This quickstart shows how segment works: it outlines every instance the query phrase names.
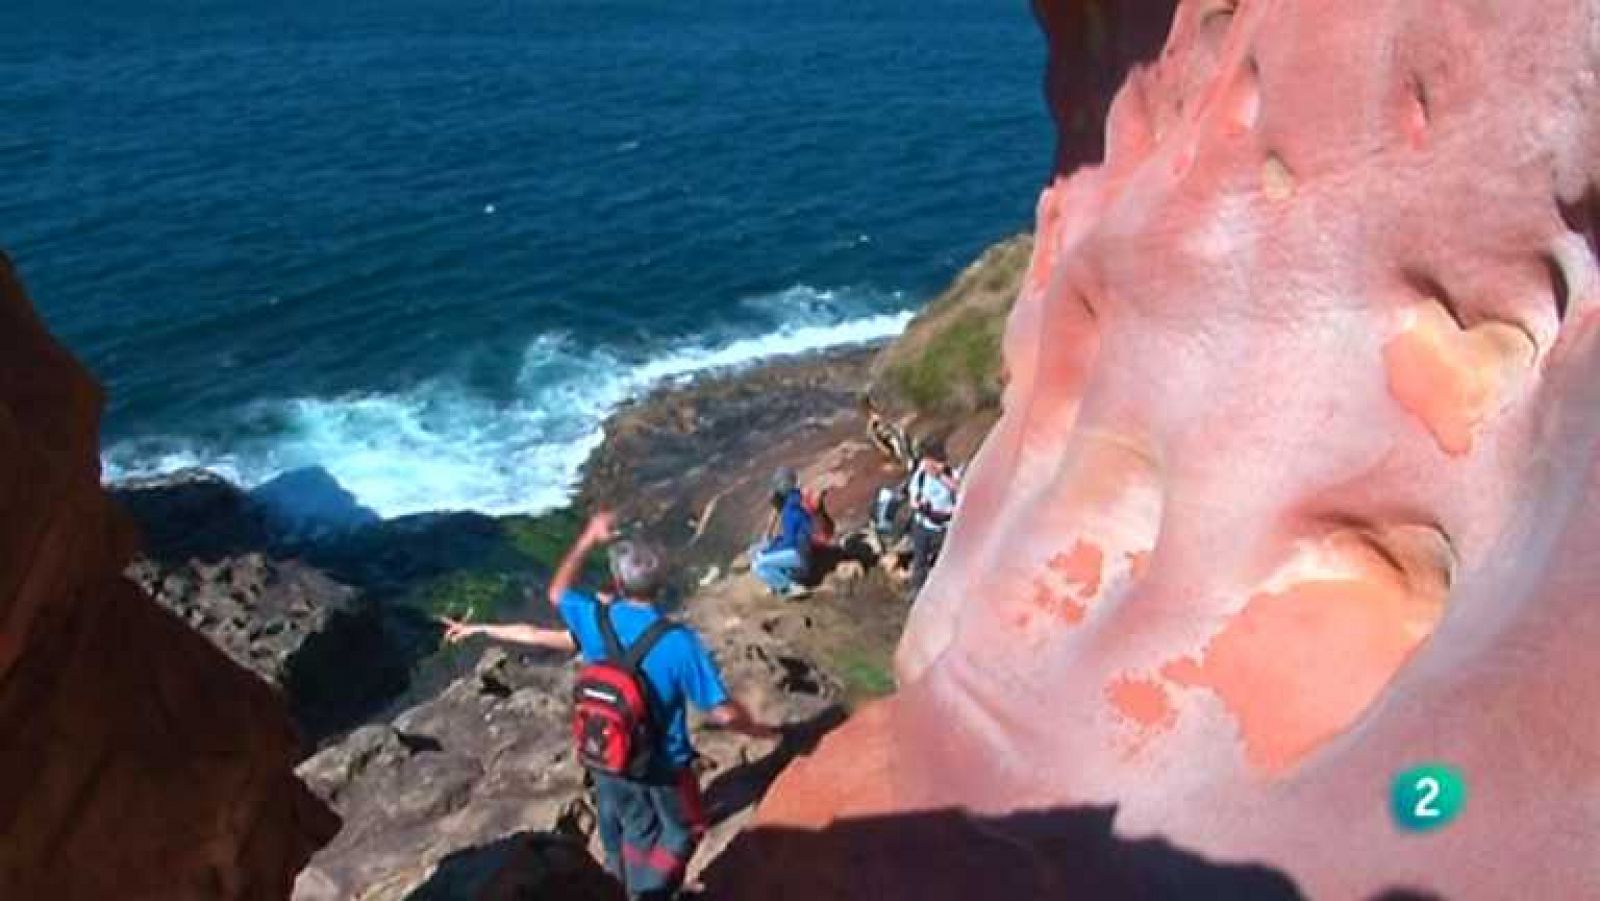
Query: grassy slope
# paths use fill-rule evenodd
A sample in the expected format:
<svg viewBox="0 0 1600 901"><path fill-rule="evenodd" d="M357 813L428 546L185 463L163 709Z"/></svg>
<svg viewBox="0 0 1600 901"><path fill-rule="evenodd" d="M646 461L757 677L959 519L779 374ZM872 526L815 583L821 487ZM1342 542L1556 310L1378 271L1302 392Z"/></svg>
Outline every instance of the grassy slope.
<svg viewBox="0 0 1600 901"><path fill-rule="evenodd" d="M935 416L957 416L997 406L1000 396L1001 346L1006 320L1017 296L1032 253L1032 236L1019 235L992 247L962 273L952 285L915 318L903 336L887 349L874 368L875 394L890 407Z"/></svg>

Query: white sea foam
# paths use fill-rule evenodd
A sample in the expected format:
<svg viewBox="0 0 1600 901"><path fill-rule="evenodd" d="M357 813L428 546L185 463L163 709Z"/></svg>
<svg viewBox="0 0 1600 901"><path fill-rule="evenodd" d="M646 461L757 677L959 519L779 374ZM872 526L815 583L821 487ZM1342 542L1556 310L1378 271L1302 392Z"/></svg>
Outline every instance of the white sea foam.
<svg viewBox="0 0 1600 901"><path fill-rule="evenodd" d="M110 447L103 456L107 480L115 481L163 474L190 467L205 467L247 487L256 487L284 473L314 467L325 469L360 504L386 517L441 510L474 510L490 514L535 513L559 507L569 499L584 461L602 440L603 419L620 404L663 382L716 370L736 368L766 359L888 338L901 332L912 314L906 312L827 320L833 294L800 287L757 303L792 310L791 322L765 334L713 343L687 345L632 363L604 350L583 349L559 334L541 337L526 350L513 402L496 402L471 392L449 379L430 383L401 395L380 394L329 399L301 398L267 403L247 418L275 423L269 437L213 442L205 449L186 439L132 442Z"/></svg>

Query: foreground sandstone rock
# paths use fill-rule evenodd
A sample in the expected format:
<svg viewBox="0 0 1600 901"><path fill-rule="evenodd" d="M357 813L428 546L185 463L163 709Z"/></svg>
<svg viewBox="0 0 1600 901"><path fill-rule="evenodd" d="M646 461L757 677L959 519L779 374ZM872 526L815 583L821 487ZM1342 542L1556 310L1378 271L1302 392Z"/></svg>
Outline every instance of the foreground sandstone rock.
<svg viewBox="0 0 1600 901"><path fill-rule="evenodd" d="M7 260L0 256L0 897L11 899L282 899L305 859L337 830L338 822L292 775L297 739L279 700L267 685L234 664L123 578L134 537L99 487L97 424L101 399L98 388L70 356L49 338L30 308Z"/></svg>
<svg viewBox="0 0 1600 901"><path fill-rule="evenodd" d="M754 832L713 881L725 897L1377 897L1405 891L1452 898L1599 897L1600 718L1589 715L1600 683L1600 282L1594 219L1600 164L1600 3L1280 2L1136 4L1041 1L1055 54L1050 82L1069 162L1084 79L1072 67L1116 58L1176 6L1167 50L1131 76L1110 109L1104 164L1060 177L1042 196L1031 275L1008 328L1006 412L975 463L947 555L914 612L899 653L900 695L854 721L780 782ZM1447 829L1405 834L1389 818L1389 780L1402 769L1433 760L1460 767L1470 784L1466 813Z"/></svg>

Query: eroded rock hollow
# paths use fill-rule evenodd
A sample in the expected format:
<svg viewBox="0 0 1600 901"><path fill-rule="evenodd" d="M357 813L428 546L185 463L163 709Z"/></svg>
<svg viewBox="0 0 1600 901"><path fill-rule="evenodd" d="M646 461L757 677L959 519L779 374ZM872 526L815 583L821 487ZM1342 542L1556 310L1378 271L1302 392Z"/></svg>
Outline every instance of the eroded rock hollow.
<svg viewBox="0 0 1600 901"><path fill-rule="evenodd" d="M1594 222L1600 163L1600 2L1499 3L1452 0L1186 0L1175 5L1046 1L1039 8L1053 47L1049 92L1062 133L1062 170L1040 197L1032 271L1008 327L1006 412L974 463L949 548L911 619L898 654L899 695L854 720L779 783L753 833L720 872L730 897L1379 897L1399 891L1454 898L1600 897L1600 717L1590 715L1600 690L1600 283ZM1390 781L1399 770L1430 761L1458 767L1469 787L1463 815L1445 829L1408 835L1390 817ZM1078 169L1096 79L1083 71L1138 47L1151 25L1170 30L1165 47L1133 70L1109 107L1101 161Z"/></svg>
<svg viewBox="0 0 1600 901"><path fill-rule="evenodd" d="M8 260L0 255L0 899L188 901L192 899L282 899L305 860L337 830L337 820L293 776L297 739L281 701L275 693L141 593L121 575L133 551L133 533L100 488L98 450L99 389L77 363L49 337L30 308Z"/></svg>

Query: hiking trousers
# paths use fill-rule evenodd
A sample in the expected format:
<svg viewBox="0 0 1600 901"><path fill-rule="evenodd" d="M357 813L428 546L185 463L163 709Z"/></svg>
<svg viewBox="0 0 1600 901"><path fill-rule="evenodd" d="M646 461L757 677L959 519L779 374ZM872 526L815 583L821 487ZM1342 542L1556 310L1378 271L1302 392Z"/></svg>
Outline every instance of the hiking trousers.
<svg viewBox="0 0 1600 901"><path fill-rule="evenodd" d="M806 557L799 551L793 548L768 551L761 549L761 544L750 551L752 572L767 585L772 592L780 595L789 590L805 575L808 565Z"/></svg>
<svg viewBox="0 0 1600 901"><path fill-rule="evenodd" d="M919 516L912 526L913 554L910 590L912 596L919 594L926 581L942 549L947 529L930 527Z"/></svg>
<svg viewBox="0 0 1600 901"><path fill-rule="evenodd" d="M630 899L641 901L669 901L684 882L688 864L707 827L698 782L692 770L686 768L663 778L637 782L601 773L593 773L598 809L598 827L606 856L607 869L622 883Z"/></svg>

